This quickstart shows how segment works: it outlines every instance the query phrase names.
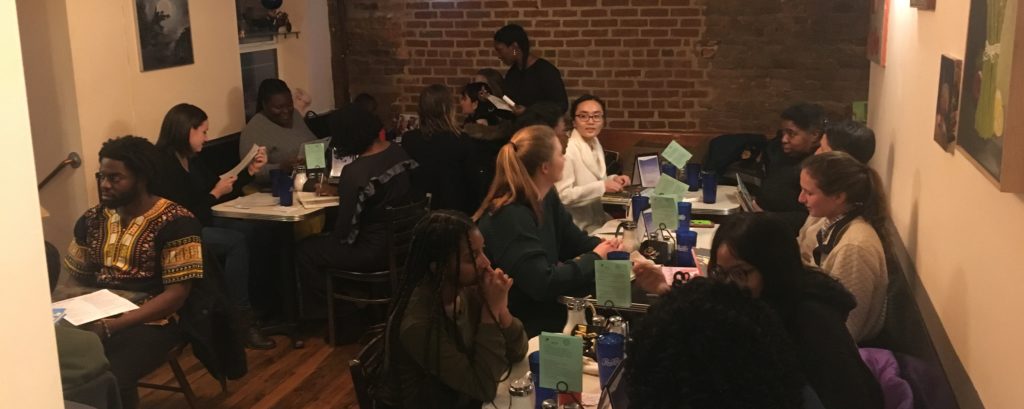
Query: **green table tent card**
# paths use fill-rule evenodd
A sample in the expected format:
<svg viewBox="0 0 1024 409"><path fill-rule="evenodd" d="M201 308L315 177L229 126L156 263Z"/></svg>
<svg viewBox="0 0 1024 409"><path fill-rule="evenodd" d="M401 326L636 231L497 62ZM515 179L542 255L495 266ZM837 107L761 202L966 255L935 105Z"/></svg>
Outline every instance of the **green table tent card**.
<svg viewBox="0 0 1024 409"><path fill-rule="evenodd" d="M582 359L583 349L582 338L573 336L556 333L542 332L540 336L540 386L558 391L583 392L582 383Z"/></svg>
<svg viewBox="0 0 1024 409"><path fill-rule="evenodd" d="M663 175L659 179L654 189L653 195L669 196L673 196L680 200L684 197L689 187L688 185L674 178Z"/></svg>
<svg viewBox="0 0 1024 409"><path fill-rule="evenodd" d="M304 145L304 153L307 169L325 169L325 144L321 142L322 143L312 143Z"/></svg>
<svg viewBox="0 0 1024 409"><path fill-rule="evenodd" d="M655 228L659 228L663 224L671 231L675 231L678 227L678 208L676 196L656 196L651 196L650 201L652 212L652 222Z"/></svg>
<svg viewBox="0 0 1024 409"><path fill-rule="evenodd" d="M628 260L596 260L595 265L596 299L599 305L609 305L619 307L627 307L631 306L631 287L630 272L632 268L632 263Z"/></svg>
<svg viewBox="0 0 1024 409"><path fill-rule="evenodd" d="M681 169L685 168L686 163L693 155L675 141L672 141L665 149L662 153L661 156L670 162L678 168Z"/></svg>

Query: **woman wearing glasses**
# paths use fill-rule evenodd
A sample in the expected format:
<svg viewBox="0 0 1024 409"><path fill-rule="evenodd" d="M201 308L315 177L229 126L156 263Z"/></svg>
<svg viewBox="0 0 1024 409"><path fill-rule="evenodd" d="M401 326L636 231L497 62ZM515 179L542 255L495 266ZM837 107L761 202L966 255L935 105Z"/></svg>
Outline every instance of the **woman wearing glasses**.
<svg viewBox="0 0 1024 409"><path fill-rule="evenodd" d="M598 138L604 124L605 104L600 98L592 95L583 95L573 102L571 111L573 115L573 129L567 143L565 155L566 161L561 181L555 184L561 200L573 218L574 222L580 229L590 233L600 228L609 218L602 208L601 197L606 193L620 192L630 181L629 176L617 175L607 175L604 152Z"/></svg>
<svg viewBox="0 0 1024 409"><path fill-rule="evenodd" d="M797 243L791 236L779 216L760 213L733 215L719 228L713 240L709 268L711 278L736 284L767 303L779 315L796 349L804 375L826 408L881 408L883 404L882 392L875 378L861 359L856 345L846 327L846 318L856 304L851 294L837 281L811 267L804 266ZM634 266L638 286L651 293L666 294L670 288L658 266L646 263Z"/></svg>

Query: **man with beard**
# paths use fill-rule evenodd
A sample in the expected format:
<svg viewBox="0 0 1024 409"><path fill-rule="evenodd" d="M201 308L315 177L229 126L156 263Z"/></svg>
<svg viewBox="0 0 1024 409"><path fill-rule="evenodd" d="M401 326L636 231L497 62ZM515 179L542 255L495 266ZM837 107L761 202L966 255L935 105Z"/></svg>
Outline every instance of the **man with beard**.
<svg viewBox="0 0 1024 409"><path fill-rule="evenodd" d="M176 313L183 305L189 293L192 280L203 277L201 225L184 207L151 193L151 186L157 179L159 153L148 140L135 136L125 136L105 142L99 152L100 168L96 175L101 204L84 212L74 227L74 237L63 263L65 278L54 299L108 289L139 305L138 309L85 324L82 328L92 331L100 337L113 374L117 379L124 408L135 408L138 402L137 381L164 363L168 351L183 340Z"/></svg>

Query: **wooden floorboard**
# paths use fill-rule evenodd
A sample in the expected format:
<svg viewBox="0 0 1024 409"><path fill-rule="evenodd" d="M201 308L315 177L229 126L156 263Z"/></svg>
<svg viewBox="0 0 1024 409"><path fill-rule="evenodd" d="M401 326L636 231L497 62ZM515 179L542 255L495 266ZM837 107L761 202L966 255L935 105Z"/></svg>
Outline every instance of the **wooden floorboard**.
<svg viewBox="0 0 1024 409"><path fill-rule="evenodd" d="M294 351L286 337L276 335L277 348L265 351L247 350L249 371L243 378L228 382L228 393L222 393L220 385L194 356L190 347L186 350L179 361L198 399L200 408L246 409L253 408L312 408L358 408L348 368L348 362L360 350L356 344L334 347L327 346L322 336L306 336L306 347ZM144 388L140 390L140 408L155 409L179 409L188 407L183 394ZM142 382L170 385L175 385L173 373L166 365L145 378Z"/></svg>

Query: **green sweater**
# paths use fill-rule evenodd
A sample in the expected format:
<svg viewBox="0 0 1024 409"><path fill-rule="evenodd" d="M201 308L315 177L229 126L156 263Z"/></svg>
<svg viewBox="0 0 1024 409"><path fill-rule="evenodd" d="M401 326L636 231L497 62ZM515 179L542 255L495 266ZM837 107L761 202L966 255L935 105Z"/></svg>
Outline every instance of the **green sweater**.
<svg viewBox="0 0 1024 409"><path fill-rule="evenodd" d="M542 219L539 224L535 221L533 212L528 206L520 204L508 205L491 214L485 214L478 223L485 240L485 252L496 268L502 268L514 281L509 297L509 308L512 314L523 321L528 337L537 336L541 331L561 332L566 321L567 311L566 306L558 301L560 296L585 296L594 293L594 261L601 258L591 251L602 241L598 238L589 236L575 225L571 216L562 204L556 191L552 189L542 201Z"/></svg>
<svg viewBox="0 0 1024 409"><path fill-rule="evenodd" d="M506 328L502 329L496 324L480 324L482 302L475 290L463 289L455 316L455 329L441 330L441 322L435 313L439 307L438 294L431 289L419 288L414 291L404 312L400 328L401 349L399 374L401 403L403 408L447 408L480 407L480 403L493 401L500 380L512 364L523 359L528 347L522 324L517 318ZM452 334L457 332L461 341Z"/></svg>

